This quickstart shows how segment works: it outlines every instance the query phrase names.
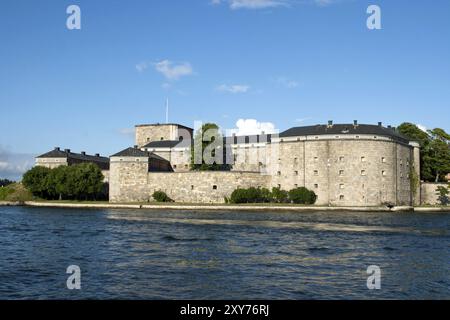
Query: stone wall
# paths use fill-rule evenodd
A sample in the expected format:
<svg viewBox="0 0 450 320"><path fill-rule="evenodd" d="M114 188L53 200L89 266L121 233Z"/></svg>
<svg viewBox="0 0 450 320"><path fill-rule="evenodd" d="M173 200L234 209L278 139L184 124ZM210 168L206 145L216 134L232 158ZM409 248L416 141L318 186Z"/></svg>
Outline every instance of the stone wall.
<svg viewBox="0 0 450 320"><path fill-rule="evenodd" d="M68 166L67 158L36 158L36 162L35 165L38 166L46 167L52 169L56 168L60 166Z"/></svg>
<svg viewBox="0 0 450 320"><path fill-rule="evenodd" d="M439 186L448 187L448 183L422 183L421 186L421 204L424 205L436 205L440 204L438 200L437 192L436 190Z"/></svg>
<svg viewBox="0 0 450 320"><path fill-rule="evenodd" d="M225 203L225 197L229 197L236 188L261 187L268 185L269 176L260 175L259 173L233 172L146 172L145 160L141 158L141 162L136 162L137 158L124 162L111 162L110 191L110 202L144 202L151 201L153 192L158 191L163 191L171 198L177 202L206 203Z"/></svg>
<svg viewBox="0 0 450 320"><path fill-rule="evenodd" d="M151 142L165 140L179 140L182 136L184 140L188 140L192 139L192 129L184 127L179 125L173 124L156 124L152 125L137 125L135 128L136 145L141 147Z"/></svg>
<svg viewBox="0 0 450 320"><path fill-rule="evenodd" d="M165 191L174 201L187 202L223 202L225 197L229 197L232 191L239 187L279 187L286 190L304 186L318 194L317 204L331 206L377 206L387 203L398 205L412 205L414 199L411 190L410 173L416 161L417 151L413 146L396 142L386 137L340 137L323 135L319 137L294 137L286 139L273 139L271 144L261 146L254 144L234 147L233 152L236 157L235 171L227 172L196 172L148 173L148 160L133 158L117 161L111 160L111 201L118 202L148 201L152 193L157 190ZM185 157L191 155L173 151L168 154L159 154L169 158L173 166L176 162L178 171L186 171L182 164L188 161ZM238 171L243 168L252 172ZM261 152L259 160L254 157Z"/></svg>

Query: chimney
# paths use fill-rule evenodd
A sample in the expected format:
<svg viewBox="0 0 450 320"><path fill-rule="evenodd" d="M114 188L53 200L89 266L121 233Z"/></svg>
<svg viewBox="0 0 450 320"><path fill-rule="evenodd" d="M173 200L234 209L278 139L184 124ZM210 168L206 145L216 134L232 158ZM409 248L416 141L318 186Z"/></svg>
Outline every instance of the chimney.
<svg viewBox="0 0 450 320"><path fill-rule="evenodd" d="M70 153L72 151L69 149L65 149L66 154L67 153Z"/></svg>
<svg viewBox="0 0 450 320"><path fill-rule="evenodd" d="M330 120L328 122L328 126L330 129L333 125L333 122L334 121Z"/></svg>
<svg viewBox="0 0 450 320"><path fill-rule="evenodd" d="M95 157L100 157L100 155L101 154L97 153L96 152Z"/></svg>
<svg viewBox="0 0 450 320"><path fill-rule="evenodd" d="M85 156L86 154L86 152L85 151L81 151L81 154Z"/></svg>
<svg viewBox="0 0 450 320"><path fill-rule="evenodd" d="M60 147L56 147L54 148L56 151L60 151Z"/></svg>
<svg viewBox="0 0 450 320"><path fill-rule="evenodd" d="M392 128L391 125L388 125L387 128L390 129Z"/></svg>
<svg viewBox="0 0 450 320"><path fill-rule="evenodd" d="M354 125L355 127L358 126L358 121L356 120L354 120Z"/></svg>
<svg viewBox="0 0 450 320"><path fill-rule="evenodd" d="M134 149L138 149L138 145L134 145Z"/></svg>
<svg viewBox="0 0 450 320"><path fill-rule="evenodd" d="M378 122L378 126L381 127L382 127L382 122Z"/></svg>

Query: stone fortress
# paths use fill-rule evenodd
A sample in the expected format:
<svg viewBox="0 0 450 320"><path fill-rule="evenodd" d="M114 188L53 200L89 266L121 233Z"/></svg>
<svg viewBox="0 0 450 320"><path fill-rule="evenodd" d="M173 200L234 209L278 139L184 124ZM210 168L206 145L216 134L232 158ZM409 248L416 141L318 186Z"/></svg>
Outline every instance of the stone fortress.
<svg viewBox="0 0 450 320"><path fill-rule="evenodd" d="M121 151L111 156L108 163L109 171L103 173L109 182L109 202L151 202L153 191L163 191L176 202L193 203L224 203L226 198L237 188L260 187L268 188L277 187L286 190L304 186L318 194L316 205L329 206L380 206L388 203L396 206L420 204L420 186L412 191L411 174L420 175L420 161L419 144L402 136L392 126L384 127L381 122L376 125L358 124L357 120L351 124L334 124L331 120L327 124L292 128L278 134L262 134L250 136L229 136L224 139L224 146L231 164L231 171L191 171L191 148L193 144L194 129L178 124L153 124L136 126L136 145ZM93 161L101 159L98 163L104 165L105 158L74 154L55 150L63 163L68 166L70 161ZM37 165L55 166L55 158L48 157L49 153L37 158ZM62 152L68 156L62 158Z"/></svg>

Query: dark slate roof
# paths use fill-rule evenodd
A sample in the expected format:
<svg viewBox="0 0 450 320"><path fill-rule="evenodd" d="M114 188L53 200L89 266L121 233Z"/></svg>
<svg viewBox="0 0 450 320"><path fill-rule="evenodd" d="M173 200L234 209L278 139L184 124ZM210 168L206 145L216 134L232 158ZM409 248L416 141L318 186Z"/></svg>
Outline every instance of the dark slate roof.
<svg viewBox="0 0 450 320"><path fill-rule="evenodd" d="M111 156L112 157L147 157L167 162L167 160L151 152L143 151L138 148L130 147L129 147Z"/></svg>
<svg viewBox="0 0 450 320"><path fill-rule="evenodd" d="M286 137L299 136L322 135L326 135L330 134L335 135L343 135L347 134L352 135L358 134L365 135L365 134L381 136L387 136L401 142L408 143L409 139L399 133L393 128L387 128L380 125L372 125L360 124L356 125L352 124L334 124L330 126L326 125L321 125L298 127L294 127L285 131L280 134L280 138Z"/></svg>
<svg viewBox="0 0 450 320"><path fill-rule="evenodd" d="M155 141L151 142L144 146L142 147L145 148L168 148L181 147L185 147L189 146L189 144L188 140L163 140L159 141Z"/></svg>
<svg viewBox="0 0 450 320"><path fill-rule="evenodd" d="M67 158L80 160L85 161L100 162L109 163L109 158L95 155L90 155L79 153L74 153L69 150L65 150L63 151L59 148L55 148L55 149L39 156L36 158Z"/></svg>

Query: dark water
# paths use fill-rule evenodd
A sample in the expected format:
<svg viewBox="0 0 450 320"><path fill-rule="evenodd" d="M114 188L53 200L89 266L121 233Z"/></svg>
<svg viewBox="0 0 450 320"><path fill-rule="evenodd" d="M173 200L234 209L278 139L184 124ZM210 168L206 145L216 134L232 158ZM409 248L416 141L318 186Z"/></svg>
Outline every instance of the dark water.
<svg viewBox="0 0 450 320"><path fill-rule="evenodd" d="M174 212L24 208L0 207L0 299L275 299L377 299L384 298L407 299L450 299L450 214L406 214L325 212L311 213ZM81 291L66 289L66 267L77 264L81 269ZM382 270L381 290L367 290L367 269L368 265L378 265Z"/></svg>

